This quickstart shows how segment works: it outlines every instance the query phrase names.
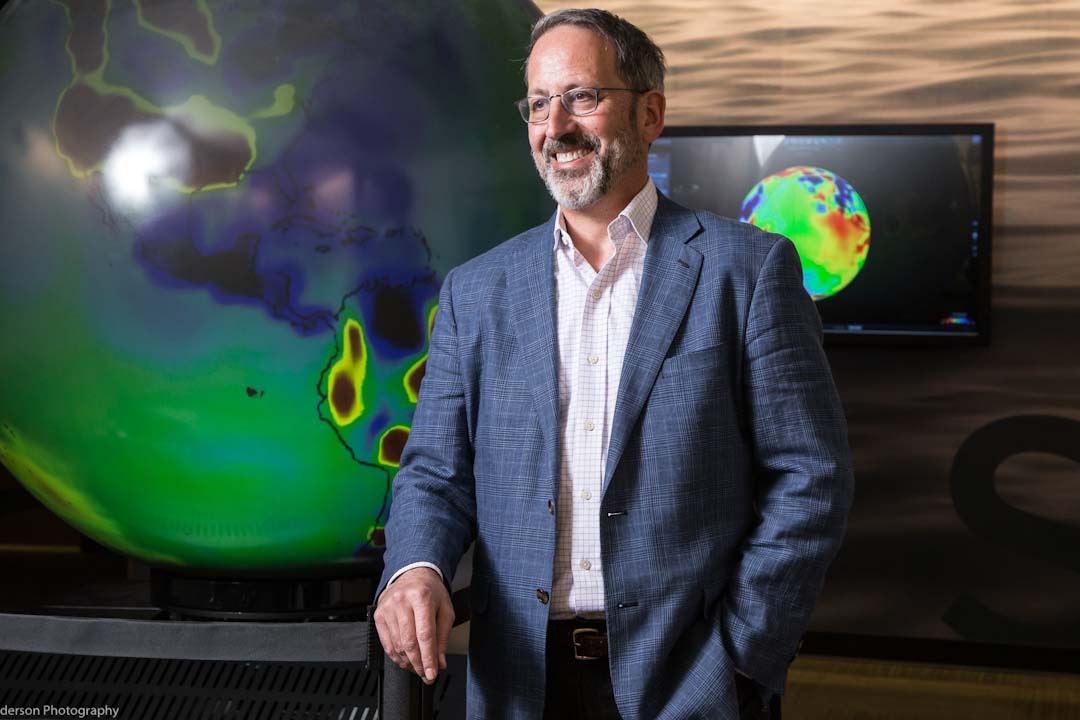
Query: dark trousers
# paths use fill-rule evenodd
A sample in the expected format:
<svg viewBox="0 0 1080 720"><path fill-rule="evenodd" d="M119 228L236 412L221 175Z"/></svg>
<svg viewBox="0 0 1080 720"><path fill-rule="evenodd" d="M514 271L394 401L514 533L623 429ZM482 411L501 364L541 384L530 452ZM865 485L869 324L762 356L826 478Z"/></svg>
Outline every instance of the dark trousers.
<svg viewBox="0 0 1080 720"><path fill-rule="evenodd" d="M781 720L781 697L775 694L768 704L763 704L759 690L752 681L736 673L735 680L739 709L739 720Z"/></svg>
<svg viewBox="0 0 1080 720"><path fill-rule="evenodd" d="M549 625L546 653L546 683L544 720L621 720L615 701L607 657L588 661L575 659L569 628L566 623L555 621ZM780 697L774 697L768 707L763 707L752 685L739 678L736 684L738 692L740 720L780 720ZM576 621L579 626L604 628L603 621L582 621Z"/></svg>
<svg viewBox="0 0 1080 720"><path fill-rule="evenodd" d="M554 621L549 626L546 650L546 683L544 720L573 720L577 718L592 720L622 720L615 702L607 657L589 660L575 660L569 623ZM604 621L579 620L576 625L605 629Z"/></svg>

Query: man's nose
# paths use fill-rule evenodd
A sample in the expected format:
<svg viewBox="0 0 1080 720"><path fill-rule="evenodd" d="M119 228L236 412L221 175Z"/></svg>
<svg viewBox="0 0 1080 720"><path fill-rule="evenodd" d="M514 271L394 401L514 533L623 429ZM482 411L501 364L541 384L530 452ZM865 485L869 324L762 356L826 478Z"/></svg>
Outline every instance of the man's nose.
<svg viewBox="0 0 1080 720"><path fill-rule="evenodd" d="M553 139L557 139L567 134L573 130L576 124L576 118L566 110L561 101L561 97L553 100L550 106L549 115L546 125L546 137Z"/></svg>

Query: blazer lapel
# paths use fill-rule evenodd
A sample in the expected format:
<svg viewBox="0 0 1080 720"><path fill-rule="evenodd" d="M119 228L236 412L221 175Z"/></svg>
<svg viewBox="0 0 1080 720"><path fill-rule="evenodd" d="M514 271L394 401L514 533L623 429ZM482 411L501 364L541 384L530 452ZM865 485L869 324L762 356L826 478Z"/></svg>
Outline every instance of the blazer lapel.
<svg viewBox="0 0 1080 720"><path fill-rule="evenodd" d="M510 255L507 275L510 317L524 362L525 376L528 380L547 448L549 469L554 475L556 490L558 485L559 409L559 396L557 375L558 359L556 340L553 255L555 215L548 222L523 235L517 247Z"/></svg>
<svg viewBox="0 0 1080 720"><path fill-rule="evenodd" d="M620 459L631 431L636 423L672 341L683 320L697 284L702 258L700 252L685 243L702 229L696 215L659 194L659 203L648 244L642 275L642 279L622 369L607 457L603 486L605 491Z"/></svg>

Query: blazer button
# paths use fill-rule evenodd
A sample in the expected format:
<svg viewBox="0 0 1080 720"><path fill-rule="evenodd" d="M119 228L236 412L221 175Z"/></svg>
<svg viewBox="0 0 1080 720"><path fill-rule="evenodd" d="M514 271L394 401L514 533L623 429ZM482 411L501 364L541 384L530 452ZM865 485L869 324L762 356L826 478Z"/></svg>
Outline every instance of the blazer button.
<svg viewBox="0 0 1080 720"><path fill-rule="evenodd" d="M536 596L541 604L548 604L549 600L549 593L542 589L536 589Z"/></svg>
<svg viewBox="0 0 1080 720"><path fill-rule="evenodd" d="M554 499L549 499L547 504L548 510L550 514L554 514L555 510L555 504L553 500Z"/></svg>

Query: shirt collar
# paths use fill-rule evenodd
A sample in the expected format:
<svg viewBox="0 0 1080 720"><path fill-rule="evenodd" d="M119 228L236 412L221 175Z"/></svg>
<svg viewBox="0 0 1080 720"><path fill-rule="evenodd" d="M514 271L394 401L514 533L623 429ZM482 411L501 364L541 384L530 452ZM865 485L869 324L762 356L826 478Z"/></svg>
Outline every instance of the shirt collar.
<svg viewBox="0 0 1080 720"><path fill-rule="evenodd" d="M618 247L629 232L624 226L628 221L631 228L644 243L648 243L658 203L655 185L650 176L642 189L608 226L609 236ZM559 248L560 242L567 247L572 246L572 241L566 229L561 205L557 211L554 233L554 251Z"/></svg>

